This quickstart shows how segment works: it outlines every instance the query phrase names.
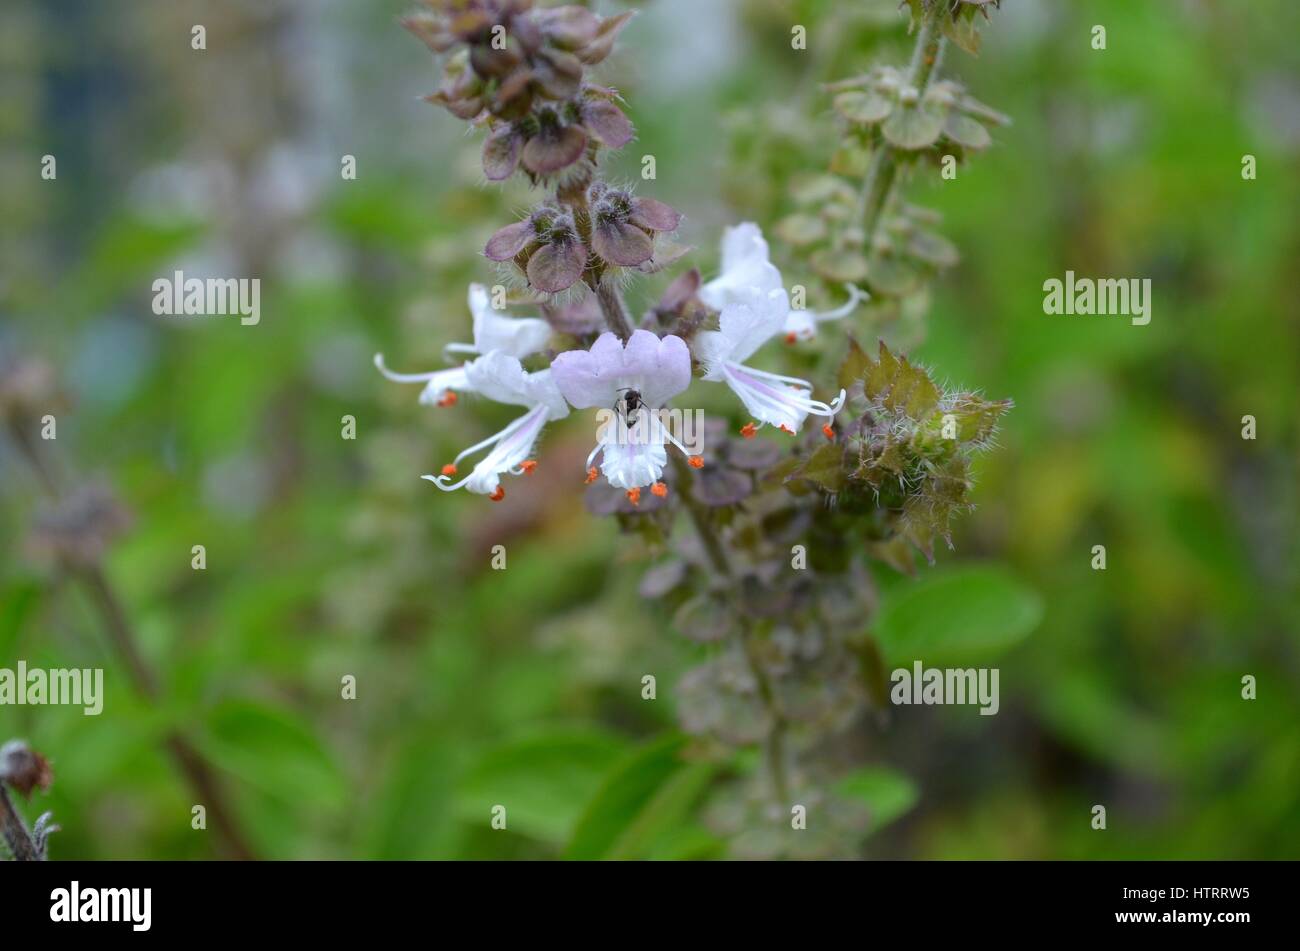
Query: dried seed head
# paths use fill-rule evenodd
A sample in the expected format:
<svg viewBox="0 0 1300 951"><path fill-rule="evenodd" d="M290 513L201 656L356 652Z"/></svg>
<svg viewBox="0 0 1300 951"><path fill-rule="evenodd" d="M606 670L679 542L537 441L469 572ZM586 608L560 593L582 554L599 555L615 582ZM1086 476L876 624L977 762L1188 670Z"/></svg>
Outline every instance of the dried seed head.
<svg viewBox="0 0 1300 951"><path fill-rule="evenodd" d="M0 782L7 783L26 798L30 797L32 790L39 787L43 793L48 790L53 780L53 775L47 760L21 740L12 740L0 747Z"/></svg>

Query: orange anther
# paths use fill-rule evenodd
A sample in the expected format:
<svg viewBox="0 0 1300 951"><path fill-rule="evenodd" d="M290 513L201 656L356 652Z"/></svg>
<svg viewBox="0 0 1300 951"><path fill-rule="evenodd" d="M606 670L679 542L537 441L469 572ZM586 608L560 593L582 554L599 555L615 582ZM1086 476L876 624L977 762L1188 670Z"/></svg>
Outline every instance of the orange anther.
<svg viewBox="0 0 1300 951"><path fill-rule="evenodd" d="M786 334L785 341L788 345L792 345L796 343L798 339L797 335L793 332L791 332Z"/></svg>
<svg viewBox="0 0 1300 951"><path fill-rule="evenodd" d="M757 430L757 426L755 422L751 421L740 428L740 434L747 439L753 438Z"/></svg>
<svg viewBox="0 0 1300 951"><path fill-rule="evenodd" d="M457 474L457 466L453 463L448 463L442 467L441 474L445 476L451 476Z"/></svg>
<svg viewBox="0 0 1300 951"><path fill-rule="evenodd" d="M448 390L439 398L436 405L440 407L450 407L456 405L458 399L458 395L454 391Z"/></svg>
<svg viewBox="0 0 1300 951"><path fill-rule="evenodd" d="M504 487L499 485L496 490L488 496L491 501L498 502L504 498L505 494Z"/></svg>
<svg viewBox="0 0 1300 951"><path fill-rule="evenodd" d="M634 487L626 490L626 497L631 504L635 506L639 505L641 490L639 487Z"/></svg>
<svg viewBox="0 0 1300 951"><path fill-rule="evenodd" d="M593 466L588 468L586 477L585 484L591 484L598 478L598 470Z"/></svg>
<svg viewBox="0 0 1300 951"><path fill-rule="evenodd" d="M703 457L699 455L688 457L688 464L692 467L698 469L703 468L705 463Z"/></svg>
<svg viewBox="0 0 1300 951"><path fill-rule="evenodd" d="M834 430L830 424L825 424L822 428L823 435L829 440L834 440L835 436Z"/></svg>
<svg viewBox="0 0 1300 951"><path fill-rule="evenodd" d="M780 424L779 429L784 432L790 435L795 435L795 431L791 429L785 424Z"/></svg>
<svg viewBox="0 0 1300 951"><path fill-rule="evenodd" d="M526 460L521 464L521 468L524 474L529 475L533 474L537 468L538 464L536 460Z"/></svg>
<svg viewBox="0 0 1300 951"><path fill-rule="evenodd" d="M668 493L668 488L666 484L662 482L655 482L651 488L653 494L658 497L665 497Z"/></svg>

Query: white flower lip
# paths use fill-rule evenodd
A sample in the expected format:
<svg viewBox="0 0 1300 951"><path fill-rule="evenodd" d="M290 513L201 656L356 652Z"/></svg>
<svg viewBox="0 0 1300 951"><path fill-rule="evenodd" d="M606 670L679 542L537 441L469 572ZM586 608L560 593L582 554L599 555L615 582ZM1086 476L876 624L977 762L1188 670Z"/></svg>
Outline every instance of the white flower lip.
<svg viewBox="0 0 1300 951"><path fill-rule="evenodd" d="M551 334L551 327L545 320L533 317L519 318L504 316L491 307L488 291L484 285L475 283L469 286L468 302L473 322L473 350L479 354L501 352L521 359L543 349Z"/></svg>
<svg viewBox="0 0 1300 951"><path fill-rule="evenodd" d="M783 280L779 271L770 261L769 247L758 226L750 221L725 229L722 241L721 275L701 287L699 297L714 310L721 310L729 303L746 299L754 293L778 292L785 296Z"/></svg>
<svg viewBox="0 0 1300 951"><path fill-rule="evenodd" d="M489 446L493 448L473 469L469 475L457 482L449 475L425 475L421 477L445 491L451 491L464 487L476 494L492 495L498 492L500 485L500 476L505 473L520 474L522 465L531 455L537 439L548 418L545 406L539 404L495 435L462 451L451 465L456 466L466 457Z"/></svg>
<svg viewBox="0 0 1300 951"><path fill-rule="evenodd" d="M802 379L756 370L743 363L776 335L813 336L817 322L845 317L866 294L849 284L850 302L826 314L806 310L792 311L779 271L770 263L767 243L757 225L747 222L726 230L722 244L722 274L702 287L699 297L720 312L718 330L702 332L695 337L695 354L706 367L705 380L725 383L740 399L755 421L796 433L810 414L834 418L847 397L843 390L830 404L811 399L812 384Z"/></svg>
<svg viewBox="0 0 1300 951"><path fill-rule="evenodd" d="M498 314L491 306L487 287L474 283L469 286L468 303L472 318L473 344L453 343L446 346L443 352L484 355L501 353L518 359L539 351L546 345L551 332L549 324L540 318L514 318ZM456 367L420 373L398 373L388 369L381 354L375 354L374 363L385 377L395 382L408 383L422 382L426 385L419 398L421 404L445 404L450 391L473 392L474 388L468 369L475 361Z"/></svg>
<svg viewBox="0 0 1300 951"><path fill-rule="evenodd" d="M526 407L528 411L496 434L462 451L449 467L451 473L422 476L446 492L463 487L474 493L496 496L500 489L500 476L505 473L520 474L547 422L568 416L569 408L556 386L549 369L531 373L526 372L518 358L498 351L489 353L466 366L469 382L474 391L498 402ZM467 476L458 481L451 479L460 461L487 447L492 448Z"/></svg>
<svg viewBox="0 0 1300 951"><path fill-rule="evenodd" d="M601 472L612 486L624 489L640 488L658 482L667 461L665 437L671 438L654 413L644 411L630 428L623 417L617 416L610 425L601 428L597 445L588 458L587 465L590 466L596 455L601 454Z"/></svg>

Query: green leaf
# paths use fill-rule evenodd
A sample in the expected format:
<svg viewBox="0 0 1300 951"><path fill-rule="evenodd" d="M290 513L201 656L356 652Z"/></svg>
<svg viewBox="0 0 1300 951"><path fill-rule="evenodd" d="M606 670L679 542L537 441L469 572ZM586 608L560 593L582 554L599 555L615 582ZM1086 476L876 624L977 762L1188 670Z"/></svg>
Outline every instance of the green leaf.
<svg viewBox="0 0 1300 951"><path fill-rule="evenodd" d="M202 746L216 764L271 797L299 809L312 805L325 809L336 809L344 804L348 792L344 776L329 751L310 727L293 713L249 701L229 701L218 706L210 713Z"/></svg>
<svg viewBox="0 0 1300 951"><path fill-rule="evenodd" d="M975 394L966 393L955 397L947 412L953 415L957 424L957 438L962 443L979 443L989 438L993 433L999 421L1014 405L1011 400L989 401Z"/></svg>
<svg viewBox="0 0 1300 951"><path fill-rule="evenodd" d="M709 763L693 763L675 772L659 789L618 837L604 857L613 860L627 860L647 857L657 852L661 842L668 845L676 829L702 798L717 771L717 765Z"/></svg>
<svg viewBox="0 0 1300 951"><path fill-rule="evenodd" d="M810 455L805 462L792 473L790 478L805 479L827 492L838 492L844 487L846 476L844 462L845 450L841 444L830 442L821 446Z"/></svg>
<svg viewBox="0 0 1300 951"><path fill-rule="evenodd" d="M679 758L689 739L681 734L672 733L655 740L624 757L613 766L580 816L565 854L566 859L591 860L612 857L630 857L656 833L679 817L684 811L683 796L674 794L669 785L684 771L694 769ZM689 787L691 780L679 780Z"/></svg>
<svg viewBox="0 0 1300 951"><path fill-rule="evenodd" d="M814 270L822 277L829 281L841 283L862 281L866 278L868 270L867 258L860 251L847 249L839 250L827 248L818 251L812 255L810 262Z"/></svg>
<svg viewBox="0 0 1300 951"><path fill-rule="evenodd" d="M916 289L920 281L920 275L916 268L890 254L873 254L865 263L864 278L875 292L890 297L901 297Z"/></svg>
<svg viewBox="0 0 1300 951"><path fill-rule="evenodd" d="M980 47L980 34L974 18L975 7L971 6L961 10L954 18L944 17L942 30L946 37L956 45L971 55L977 55Z"/></svg>
<svg viewBox="0 0 1300 951"><path fill-rule="evenodd" d="M444 739L419 736L397 748L375 796L365 814L362 835L362 858L384 860L427 860L451 857L458 825L453 821L451 795L448 779L454 768L449 743Z"/></svg>
<svg viewBox="0 0 1300 951"><path fill-rule="evenodd" d="M958 263L960 256L958 250L954 244L942 236L933 232L917 231L908 239L907 250L909 255L937 268L952 267Z"/></svg>
<svg viewBox="0 0 1300 951"><path fill-rule="evenodd" d="M856 799L866 804L871 814L869 834L873 834L911 810L919 797L918 789L911 779L891 768L883 766L871 766L858 770L846 777L837 784L837 792L846 797Z"/></svg>
<svg viewBox="0 0 1300 951"><path fill-rule="evenodd" d="M799 247L813 244L825 237L826 233L826 225L820 218L814 215L800 213L788 216L780 221L776 227L777 234L785 241L794 246Z"/></svg>
<svg viewBox="0 0 1300 951"><path fill-rule="evenodd" d="M891 145L904 150L920 150L928 147L936 142L943 131L944 118L941 113L924 108L904 107L894 111L882 124L881 131L884 137Z"/></svg>
<svg viewBox="0 0 1300 951"><path fill-rule="evenodd" d="M16 657L18 637L26 620L39 604L43 589L38 582L27 580L18 580L6 587L0 597L0 657Z"/></svg>
<svg viewBox="0 0 1300 951"><path fill-rule="evenodd" d="M840 388L851 391L854 384L862 380L867 370L872 364L872 360L851 334L848 340L848 349L838 371L837 382Z"/></svg>
<svg viewBox="0 0 1300 951"><path fill-rule="evenodd" d="M726 850L726 844L710 831L698 825L693 824L683 827L674 828L661 835L647 857L655 861L689 861L717 859L722 858Z"/></svg>
<svg viewBox="0 0 1300 951"><path fill-rule="evenodd" d="M494 804L506 806L508 829L560 846L570 837L583 804L593 796L603 777L625 749L625 743L610 734L593 730L553 731L500 745L487 752L460 785L456 811L464 821L486 823Z"/></svg>
<svg viewBox="0 0 1300 951"><path fill-rule="evenodd" d="M864 393L869 399L876 400L888 410L902 413L915 422L925 421L939 403L939 391L924 369L911 365L905 356L896 357L881 340L879 344L879 360L870 366L864 378Z"/></svg>
<svg viewBox="0 0 1300 951"><path fill-rule="evenodd" d="M851 122L870 125L879 122L889 116L894 108L894 103L888 98L873 91L854 90L842 93L833 99L833 106L840 115Z"/></svg>
<svg viewBox="0 0 1300 951"><path fill-rule="evenodd" d="M944 135L950 140L968 148L977 149L987 148L991 143L991 137L984 125L974 119L957 112L953 112L948 117L944 127Z"/></svg>
<svg viewBox="0 0 1300 951"><path fill-rule="evenodd" d="M1044 610L1040 596L996 563L961 566L925 576L917 582L892 589L884 599L874 629L891 663L959 664L993 657L1024 639L1039 624Z"/></svg>

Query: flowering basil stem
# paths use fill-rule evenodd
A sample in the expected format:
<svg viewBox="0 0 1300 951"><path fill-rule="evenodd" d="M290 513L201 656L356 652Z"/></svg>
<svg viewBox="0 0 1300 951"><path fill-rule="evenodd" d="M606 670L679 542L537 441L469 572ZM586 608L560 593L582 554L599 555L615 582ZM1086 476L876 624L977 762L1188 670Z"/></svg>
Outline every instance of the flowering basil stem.
<svg viewBox="0 0 1300 951"><path fill-rule="evenodd" d="M911 574L940 541L951 545L951 520L971 506L971 459L992 444L999 419L1012 404L937 385L930 373L884 343L864 350L848 331L855 320L865 329L955 256L955 249L926 229L926 216L898 200L899 183L940 154L965 158L985 146L1001 117L937 75L947 42L971 48L991 5L987 0L907 0L916 28L916 51L905 70L883 66L826 88L847 146L861 151L862 182L834 180L774 228L782 261L822 279L815 309L792 297L760 225L743 221L721 234L720 265L707 280L694 268L672 279L658 304L636 322L620 293L628 280L669 267L684 251L669 240L683 216L664 202L609 183L601 175L602 159L636 134L618 92L592 78L632 15L601 17L578 5L543 8L518 0L428 0L404 24L441 58L444 79L430 100L483 130L482 172L493 183L521 175L545 194L530 211L491 234L482 254L529 288L541 316L509 316L491 307L486 287L471 285L472 343L448 345L448 367L400 375L375 358L389 380L423 384L419 401L449 408L461 394L522 407L523 413L425 478L447 492L462 489L501 502L510 477L528 476L546 461L538 442L549 423L604 414L585 466L569 479L575 492L585 483L589 509L645 540L660 557L641 582L642 595L669 609L681 636L713 645L706 661L680 678L674 695L683 728L703 740L698 753L729 762L736 747L759 746L763 766L716 790L706 818L739 855L853 855L872 825L870 814L832 791L847 759L837 743L866 710L884 708L883 660L871 630L877 595L871 561ZM683 428L693 404L689 394L712 384L729 391L735 417ZM797 350L811 377L764 368ZM818 813L803 829L790 821L797 806Z"/></svg>

